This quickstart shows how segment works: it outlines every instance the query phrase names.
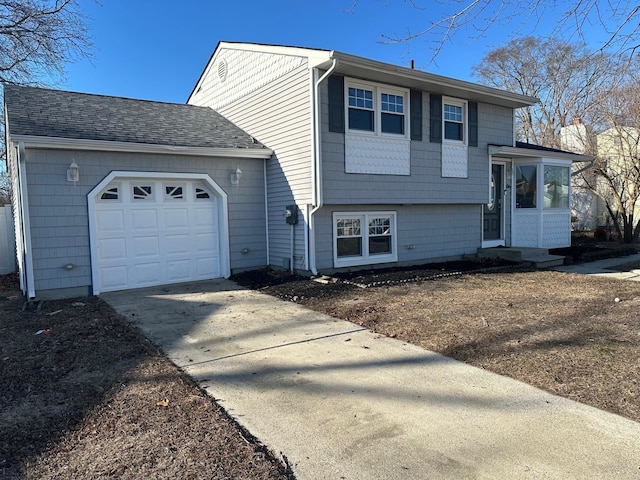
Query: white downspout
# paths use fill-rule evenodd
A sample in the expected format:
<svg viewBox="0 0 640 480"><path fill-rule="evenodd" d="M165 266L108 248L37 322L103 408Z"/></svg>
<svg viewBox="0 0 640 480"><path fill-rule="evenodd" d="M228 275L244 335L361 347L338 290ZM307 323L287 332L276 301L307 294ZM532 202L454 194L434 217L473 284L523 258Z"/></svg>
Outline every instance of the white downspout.
<svg viewBox="0 0 640 480"><path fill-rule="evenodd" d="M321 147L321 128L320 105L320 84L333 73L337 65L337 59L334 58L331 67L315 82L314 89L314 100L313 104L314 112L314 154L312 174L313 195L315 204L309 215L309 248L310 268L312 275L317 275L314 223L314 214L323 207Z"/></svg>
<svg viewBox="0 0 640 480"><path fill-rule="evenodd" d="M265 216L265 225L266 247L266 266L269 267L270 265L270 252L269 229L269 219L268 198L268 194L267 187L268 189L267 180L267 159L263 159L263 164L264 190Z"/></svg>

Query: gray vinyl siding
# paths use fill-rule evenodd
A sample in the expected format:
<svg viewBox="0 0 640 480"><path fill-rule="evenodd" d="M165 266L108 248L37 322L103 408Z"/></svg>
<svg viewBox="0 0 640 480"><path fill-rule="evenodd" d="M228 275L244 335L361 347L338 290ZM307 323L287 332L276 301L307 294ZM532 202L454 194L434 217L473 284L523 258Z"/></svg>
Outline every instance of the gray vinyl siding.
<svg viewBox="0 0 640 480"><path fill-rule="evenodd" d="M429 92L423 92L422 99L423 110L422 141L411 141L410 175L385 175L351 174L345 173L345 145L344 134L328 132L328 89L325 83L322 88L321 98L322 134L322 161L324 204L401 204L405 203L418 204L479 204L488 202L489 157L488 152L488 144L513 145L513 116L512 109L485 104L478 104L478 147L469 147L468 178L443 178L441 174L441 144L429 142Z"/></svg>
<svg viewBox="0 0 640 480"><path fill-rule="evenodd" d="M262 160L230 158L212 158L188 156L110 152L100 152L27 149L26 154L26 167L35 286L38 297L46 291L61 290L77 291L78 295L91 293L91 269L87 194L112 171L174 172L179 173L207 173L228 194L228 205L230 256L231 270L266 266L266 227L264 217L264 169ZM80 181L75 185L66 180L66 169L73 159L80 166ZM240 187L230 186L230 175L239 165L243 172ZM62 267L72 262L76 267L70 271ZM249 253L242 254L242 248L249 248Z"/></svg>
<svg viewBox="0 0 640 480"><path fill-rule="evenodd" d="M218 106L212 105L221 114L275 152L273 158L267 162L269 241L270 249L270 264L276 267L290 268L291 226L285 223L284 214L285 206L295 204L300 208L298 225L294 226L294 260L296 269L304 269L306 256L304 206L312 202L312 151L311 78L306 59L303 64L289 71L269 83L230 103ZM252 58L258 55L245 51L241 59L246 68L244 74L250 75L253 67ZM202 99L195 97L194 102L206 105L207 101L204 95ZM208 79L206 84L215 84L214 79Z"/></svg>
<svg viewBox="0 0 640 480"><path fill-rule="evenodd" d="M416 205L410 206L378 204L359 207L351 205L338 205L324 208L315 215L317 264L318 270L328 272L334 269L333 258L333 212L341 212L396 211L398 264L417 264L458 259L465 255L475 255L481 244L481 205ZM376 267L384 267L386 264L380 264ZM356 269L363 267L352 267Z"/></svg>
<svg viewBox="0 0 640 480"><path fill-rule="evenodd" d="M302 204L309 203L312 194L310 180L312 145L311 105L310 101L311 89L310 73L306 64L301 66L229 105L219 107L217 111L228 119L274 151L274 159L267 164L274 183L273 190L276 196L280 190L294 196L290 199ZM277 183L286 183L289 185L277 185Z"/></svg>

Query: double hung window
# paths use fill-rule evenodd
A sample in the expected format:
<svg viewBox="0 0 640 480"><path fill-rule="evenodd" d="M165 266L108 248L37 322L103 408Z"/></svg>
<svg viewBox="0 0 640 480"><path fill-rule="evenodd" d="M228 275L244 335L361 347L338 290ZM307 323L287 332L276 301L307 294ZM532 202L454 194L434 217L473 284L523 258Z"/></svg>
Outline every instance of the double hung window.
<svg viewBox="0 0 640 480"><path fill-rule="evenodd" d="M447 141L466 143L466 102L445 98L443 101L443 122L444 140Z"/></svg>
<svg viewBox="0 0 640 480"><path fill-rule="evenodd" d="M349 131L356 133L371 133L377 135L389 135L405 137L407 131L408 113L407 109L408 99L408 90L391 88L381 85L365 83L354 83L346 81L347 111L347 127Z"/></svg>
<svg viewBox="0 0 640 480"><path fill-rule="evenodd" d="M397 261L395 223L395 212L372 212L368 213L354 212L347 213L334 213L334 262L336 267Z"/></svg>

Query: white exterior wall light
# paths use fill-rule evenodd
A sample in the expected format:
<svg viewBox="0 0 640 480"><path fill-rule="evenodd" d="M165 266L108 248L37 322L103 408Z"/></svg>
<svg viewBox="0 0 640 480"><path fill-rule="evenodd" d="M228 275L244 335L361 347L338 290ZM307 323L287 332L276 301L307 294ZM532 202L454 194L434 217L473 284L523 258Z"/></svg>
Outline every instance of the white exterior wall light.
<svg viewBox="0 0 640 480"><path fill-rule="evenodd" d="M237 186L239 185L240 181L240 179L243 173L239 167L237 167L237 169L231 174L230 179L232 185Z"/></svg>
<svg viewBox="0 0 640 480"><path fill-rule="evenodd" d="M79 168L75 161L72 161L67 170L67 179L69 182L73 182L74 184L79 181Z"/></svg>

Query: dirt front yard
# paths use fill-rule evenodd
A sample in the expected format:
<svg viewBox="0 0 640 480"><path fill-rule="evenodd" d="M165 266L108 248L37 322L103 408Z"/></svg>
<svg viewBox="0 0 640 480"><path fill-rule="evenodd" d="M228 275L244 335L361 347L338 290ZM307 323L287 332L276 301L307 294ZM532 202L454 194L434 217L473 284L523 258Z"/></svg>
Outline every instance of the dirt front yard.
<svg viewBox="0 0 640 480"><path fill-rule="evenodd" d="M246 479L281 480L294 478L287 471L287 467L233 420L210 398L142 336L140 332L97 297L25 305L12 277L0 278L0 478L4 480L81 479L117 478L122 479Z"/></svg>
<svg viewBox="0 0 640 480"><path fill-rule="evenodd" d="M459 265L436 266L410 270L344 275L335 283L324 284L304 279L283 278L276 272L238 276L237 280L261 291L366 327L378 333L397 338L470 364L517 379L556 394L640 421L640 282L616 280L550 271L520 271L508 268L490 268L478 273L465 273L461 270L473 268L464 262Z"/></svg>
<svg viewBox="0 0 640 480"><path fill-rule="evenodd" d="M30 304L25 305L11 277L0 278L0 479L123 478L294 479L283 458L276 458L171 363L132 326L98 298L90 298ZM539 387L640 422L640 282L620 281L547 271L533 271L497 265L482 265L483 271L471 271L479 266L471 261L422 268L344 275L335 282L322 283L267 270L235 276L236 280L252 288L364 326L372 330Z"/></svg>

